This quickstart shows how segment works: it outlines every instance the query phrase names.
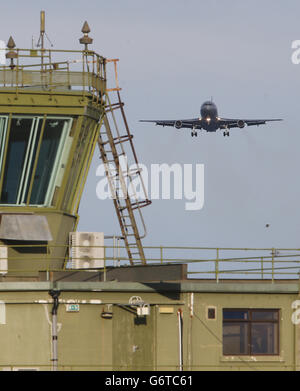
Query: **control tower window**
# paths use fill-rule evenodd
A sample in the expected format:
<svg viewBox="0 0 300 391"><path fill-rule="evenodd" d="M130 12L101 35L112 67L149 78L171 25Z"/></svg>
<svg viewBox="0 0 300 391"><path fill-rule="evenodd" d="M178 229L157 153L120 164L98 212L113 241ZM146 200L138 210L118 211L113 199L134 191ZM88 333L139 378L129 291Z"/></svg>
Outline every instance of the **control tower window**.
<svg viewBox="0 0 300 391"><path fill-rule="evenodd" d="M38 160L36 169L30 201L30 204L43 204L45 199L46 194L48 189L49 182L56 158L58 149L66 120L51 120L47 119L46 122L44 131Z"/></svg>
<svg viewBox="0 0 300 391"><path fill-rule="evenodd" d="M32 119L23 119L21 127L21 120L17 119L12 120L9 142L7 149L4 180L3 181L3 188L1 196L1 202L11 204L15 204L16 202L18 190L21 179L23 166L24 164L26 152L32 125Z"/></svg>
<svg viewBox="0 0 300 391"><path fill-rule="evenodd" d="M22 117L16 116L11 119L10 129L7 128L8 120L5 121L0 118L0 127L1 153L0 160L2 169L1 176L2 185L0 203L2 204L29 205L49 205L54 190L56 178L69 128L72 120L68 118L49 117L45 118L41 117ZM7 141L6 155L3 145Z"/></svg>

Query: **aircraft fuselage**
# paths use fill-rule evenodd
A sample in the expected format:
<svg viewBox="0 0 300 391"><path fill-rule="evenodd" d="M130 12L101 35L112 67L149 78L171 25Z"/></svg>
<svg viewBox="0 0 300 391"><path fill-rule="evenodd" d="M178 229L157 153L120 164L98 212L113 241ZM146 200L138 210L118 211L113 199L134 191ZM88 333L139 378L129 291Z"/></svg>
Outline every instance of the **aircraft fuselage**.
<svg viewBox="0 0 300 391"><path fill-rule="evenodd" d="M201 127L207 131L210 132L214 132L219 128L218 117L218 112L217 107L214 103L210 101L207 101L202 104L200 109L201 121Z"/></svg>

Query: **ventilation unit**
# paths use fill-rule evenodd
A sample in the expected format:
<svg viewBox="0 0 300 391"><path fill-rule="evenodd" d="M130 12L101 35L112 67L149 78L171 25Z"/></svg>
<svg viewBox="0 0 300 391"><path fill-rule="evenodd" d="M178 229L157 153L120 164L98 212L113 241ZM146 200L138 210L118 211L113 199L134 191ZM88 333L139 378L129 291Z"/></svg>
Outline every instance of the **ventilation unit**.
<svg viewBox="0 0 300 391"><path fill-rule="evenodd" d="M70 232L70 247L71 269L91 269L104 268L104 232Z"/></svg>

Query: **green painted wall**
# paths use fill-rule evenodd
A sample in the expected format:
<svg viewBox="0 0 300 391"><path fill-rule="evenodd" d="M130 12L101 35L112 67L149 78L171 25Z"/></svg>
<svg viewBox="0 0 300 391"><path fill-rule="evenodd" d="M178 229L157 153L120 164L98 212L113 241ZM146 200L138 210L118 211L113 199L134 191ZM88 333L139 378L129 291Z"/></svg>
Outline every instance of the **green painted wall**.
<svg viewBox="0 0 300 391"><path fill-rule="evenodd" d="M299 370L299 329L291 321L293 311L292 304L298 297L298 292L287 292L277 293L274 285L274 293L268 293L194 292L192 301L191 292L183 292L170 297L170 292L138 292L126 289L124 283L114 283L115 291L106 291L104 287L112 284L98 283L99 291L90 291L87 283L81 283L81 287L86 284L86 291L66 290L61 292L58 313L58 364L60 370L179 370L179 339L177 310L181 309L183 313L183 370ZM0 290L0 368L4 369L16 367L36 367L51 370L51 316L52 299L44 285L36 283L25 283L10 289L15 283L1 283ZM267 308L280 309L279 333L280 337L279 356L222 356L222 308ZM151 308L149 316L138 318L135 313L135 309L127 305L131 296L140 296ZM216 319L212 320L207 319L207 306L216 307ZM79 312L67 312L67 306L70 302L79 304ZM112 319L101 318L101 313L109 308L112 312ZM5 305L5 323L1 323L3 319L3 301Z"/></svg>
<svg viewBox="0 0 300 391"><path fill-rule="evenodd" d="M237 369L246 370L257 369L272 370L294 369L295 361L295 326L291 320L293 310L291 306L292 302L297 299L297 295L281 294L255 294L251 293L235 294L194 294L194 316L190 319L188 309L185 307L184 316L184 323L188 326L184 328L185 340L188 341L188 335L189 324L192 329L192 334L191 343L186 342L184 345L185 368L191 367L191 369L200 370L220 370ZM222 351L222 312L223 308L261 308L280 309L279 338L279 348L280 354L277 356L223 356ZM216 320L207 320L207 307L212 306L216 307ZM190 364L187 360L189 353L192 358ZM189 294L185 294L186 299Z"/></svg>

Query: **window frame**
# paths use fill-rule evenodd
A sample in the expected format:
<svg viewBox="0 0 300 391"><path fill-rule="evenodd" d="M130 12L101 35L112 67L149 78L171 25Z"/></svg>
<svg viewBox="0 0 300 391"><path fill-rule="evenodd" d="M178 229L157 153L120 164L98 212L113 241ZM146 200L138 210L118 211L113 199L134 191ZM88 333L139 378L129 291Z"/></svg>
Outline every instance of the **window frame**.
<svg viewBox="0 0 300 391"><path fill-rule="evenodd" d="M280 354L280 308L223 308L222 313L222 352L223 356L279 356ZM277 335L274 336L274 342L277 347L277 353L252 353L251 335L252 327L251 327L253 323L262 323L277 324ZM248 325L247 338L247 353L224 353L224 323L235 323L239 324L243 323ZM245 311L249 314L247 319L224 319L224 311ZM261 319L252 319L252 312L268 312L277 313L277 319L271 319L267 320Z"/></svg>
<svg viewBox="0 0 300 391"><path fill-rule="evenodd" d="M0 152L0 178L2 178L0 193L0 197L3 189L3 185L7 160L7 155L5 152L5 146L8 146L11 128L13 119L31 119L32 121L28 142L26 148L24 165L20 176L20 180L17 191L16 199L16 203L5 203L0 201L0 206L35 207L54 207L51 204L57 181L59 176L60 168L63 160L65 160L64 154L68 144L67 139L74 120L73 116L48 115L36 114L9 114L5 115L0 115L0 139L1 143ZM57 150L48 184L47 190L42 204L35 204L28 202L25 196L27 187L30 183L35 172L30 172L30 168L34 163L36 156L34 153L34 148L41 134L38 134L38 129L41 123L41 126L45 126L47 120L65 120L58 145ZM40 155L40 150L38 150L37 163Z"/></svg>

